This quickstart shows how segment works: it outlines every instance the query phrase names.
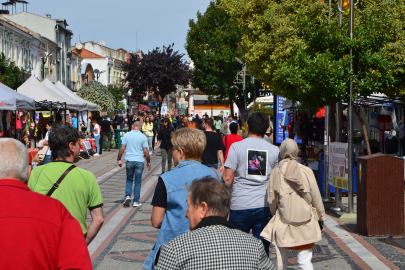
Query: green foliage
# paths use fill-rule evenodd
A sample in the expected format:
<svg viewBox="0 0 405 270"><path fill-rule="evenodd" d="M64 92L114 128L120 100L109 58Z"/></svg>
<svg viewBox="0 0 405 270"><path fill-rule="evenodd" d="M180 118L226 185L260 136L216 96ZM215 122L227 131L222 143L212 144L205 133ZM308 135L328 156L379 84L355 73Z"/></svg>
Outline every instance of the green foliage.
<svg viewBox="0 0 405 270"><path fill-rule="evenodd" d="M273 115L273 108L269 108L268 109L269 105L265 103L262 103L258 102L260 103L255 103L252 109L253 112L260 112L264 113L268 115Z"/></svg>
<svg viewBox="0 0 405 270"><path fill-rule="evenodd" d="M349 80L353 79L354 99L357 95L366 96L376 92L384 93L391 97L400 95L405 97L405 34L405 3L401 0L378 0L360 1L355 8L354 39L349 38L349 15L344 13L342 27L339 26L337 4L336 0L332 2L331 18L329 22L329 7L327 2L296 0L283 1L271 0L223 0L224 6L238 26L249 29L243 37L242 45L245 50L245 57L250 72L274 89L276 94L292 100L302 102L302 106L312 110L347 99ZM353 60L354 73L350 72L350 60ZM353 47L353 58L350 58L350 47Z"/></svg>
<svg viewBox="0 0 405 270"><path fill-rule="evenodd" d="M126 110L125 105L123 102L119 102L117 107L115 108L118 110L124 110L125 111Z"/></svg>
<svg viewBox="0 0 405 270"><path fill-rule="evenodd" d="M15 62L13 62L2 53L0 55L0 82L13 89L16 89L25 82L25 77L22 70L15 65Z"/></svg>
<svg viewBox="0 0 405 270"><path fill-rule="evenodd" d="M238 71L242 69L242 65L236 61L235 57L242 59L243 54L240 45L243 30L230 21L230 17L220 5L220 0L210 2L205 14L197 13L197 21L189 20L189 30L187 36L185 48L195 66L192 72L194 77L192 81L193 86L199 89L213 98L214 96L219 100L231 98L236 104L243 115L244 107L243 87L239 84L237 89L230 89L234 84L233 82ZM252 90L253 86L247 78L247 89ZM252 96L247 103L251 103L253 95Z"/></svg>
<svg viewBox="0 0 405 270"><path fill-rule="evenodd" d="M84 99L93 103L97 104L99 110L105 109L109 112L113 112L114 110L114 97L108 90L106 86L101 83L97 81L93 81L85 84L79 89L78 94L80 97Z"/></svg>
<svg viewBox="0 0 405 270"><path fill-rule="evenodd" d="M125 98L127 94L128 90L129 89L122 87L124 86L120 86L118 87L112 87L108 88L108 91L113 95L114 101L114 106L117 110L119 107L120 103L124 104L121 101ZM125 105L124 108L123 110L125 110ZM124 98L123 97L124 95Z"/></svg>

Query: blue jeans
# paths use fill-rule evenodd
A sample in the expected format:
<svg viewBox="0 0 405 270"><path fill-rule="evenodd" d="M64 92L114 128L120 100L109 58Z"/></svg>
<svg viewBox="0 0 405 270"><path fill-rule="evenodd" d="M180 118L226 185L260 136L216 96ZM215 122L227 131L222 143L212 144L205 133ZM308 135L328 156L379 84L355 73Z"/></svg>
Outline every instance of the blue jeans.
<svg viewBox="0 0 405 270"><path fill-rule="evenodd" d="M96 148L96 153L100 153L100 135L96 136L94 136L95 140Z"/></svg>
<svg viewBox="0 0 405 270"><path fill-rule="evenodd" d="M43 162L44 165L50 162L51 162L51 155L45 155L44 164Z"/></svg>
<svg viewBox="0 0 405 270"><path fill-rule="evenodd" d="M266 240L260 237L260 234L270 220L272 215L271 215L269 207L260 208L241 210L230 210L229 221L230 223L239 229L247 233L251 231L254 237L258 239L262 240L266 253L269 254L269 247L270 243Z"/></svg>
<svg viewBox="0 0 405 270"><path fill-rule="evenodd" d="M203 164L204 166L209 167L216 169L218 169L218 164Z"/></svg>
<svg viewBox="0 0 405 270"><path fill-rule="evenodd" d="M135 176L135 183L133 191L134 193L134 197L133 202L139 202L140 198L140 194L142 181L142 175L144 167L144 162L128 161L126 163L126 170L127 176L126 185L125 196L131 196L132 192L132 187L134 179L134 174Z"/></svg>

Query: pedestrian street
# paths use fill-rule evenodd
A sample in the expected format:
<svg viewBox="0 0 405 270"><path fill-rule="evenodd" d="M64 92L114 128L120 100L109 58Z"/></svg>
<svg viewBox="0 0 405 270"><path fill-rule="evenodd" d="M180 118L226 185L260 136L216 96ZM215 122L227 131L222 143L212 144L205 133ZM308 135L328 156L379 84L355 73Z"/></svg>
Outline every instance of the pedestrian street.
<svg viewBox="0 0 405 270"><path fill-rule="evenodd" d="M150 219L152 211L151 202L156 184L161 171L161 158L160 151L151 156L151 170L143 170L141 197L142 206L137 208L122 206L124 195L126 177L125 166L119 168L116 163L118 151L113 149L111 152L104 152L98 157L94 157L88 160L80 160L76 165L94 173L100 186L104 203L103 207L105 220L104 225L95 239L88 247L94 269L142 269L142 265L157 239L159 230L152 227ZM356 223L340 223L337 215L327 210L328 219L325 223L325 229L322 240L313 247L313 256L312 261L315 269L405 269L405 239L395 238L390 239L366 237L356 233ZM292 250L289 255L289 262L288 269L298 269L296 253ZM275 247L270 245L270 256L273 262L276 260ZM87 220L90 222L90 215Z"/></svg>

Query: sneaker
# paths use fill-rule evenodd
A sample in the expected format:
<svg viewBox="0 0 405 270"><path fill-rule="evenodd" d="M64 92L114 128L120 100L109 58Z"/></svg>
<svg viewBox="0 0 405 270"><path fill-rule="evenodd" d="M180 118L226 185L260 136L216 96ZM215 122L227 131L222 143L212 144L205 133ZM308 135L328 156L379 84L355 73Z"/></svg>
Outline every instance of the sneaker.
<svg viewBox="0 0 405 270"><path fill-rule="evenodd" d="M92 156L99 156L99 154L97 153Z"/></svg>
<svg viewBox="0 0 405 270"><path fill-rule="evenodd" d="M126 197L123 203L123 206L129 206L129 205L131 201L131 197L130 196L126 196Z"/></svg>
<svg viewBox="0 0 405 270"><path fill-rule="evenodd" d="M137 207L142 206L142 203L138 202L134 202L133 205L133 207Z"/></svg>

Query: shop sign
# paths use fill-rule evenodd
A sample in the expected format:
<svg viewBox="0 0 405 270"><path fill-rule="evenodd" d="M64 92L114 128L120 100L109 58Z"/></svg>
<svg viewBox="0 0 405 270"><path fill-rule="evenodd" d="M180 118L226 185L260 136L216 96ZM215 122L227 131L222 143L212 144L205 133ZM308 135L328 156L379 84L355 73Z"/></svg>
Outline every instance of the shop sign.
<svg viewBox="0 0 405 270"><path fill-rule="evenodd" d="M344 189L348 189L348 143L338 143L330 142L329 145L329 174L328 181L330 185Z"/></svg>
<svg viewBox="0 0 405 270"><path fill-rule="evenodd" d="M185 98L180 98L178 103L181 104L185 104Z"/></svg>

